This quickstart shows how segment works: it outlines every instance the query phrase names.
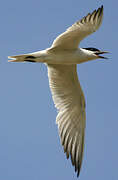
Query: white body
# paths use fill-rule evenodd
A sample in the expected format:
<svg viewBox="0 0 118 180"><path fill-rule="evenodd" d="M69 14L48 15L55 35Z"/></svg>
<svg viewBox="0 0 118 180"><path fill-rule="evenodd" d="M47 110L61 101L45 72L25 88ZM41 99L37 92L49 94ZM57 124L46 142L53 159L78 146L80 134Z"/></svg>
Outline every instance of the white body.
<svg viewBox="0 0 118 180"><path fill-rule="evenodd" d="M36 62L41 62L49 64L67 64L65 65L74 64L78 64L89 61L90 60L97 59L96 55L95 55L91 52L87 50L80 48L73 50L63 50L59 49L59 50L54 48L51 48L37 52L28 54L36 57Z"/></svg>

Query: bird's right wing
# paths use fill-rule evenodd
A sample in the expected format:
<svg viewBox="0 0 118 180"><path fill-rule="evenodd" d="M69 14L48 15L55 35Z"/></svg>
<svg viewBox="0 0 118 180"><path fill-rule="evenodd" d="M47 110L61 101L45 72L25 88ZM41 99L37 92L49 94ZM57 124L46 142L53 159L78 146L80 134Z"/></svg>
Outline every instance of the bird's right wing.
<svg viewBox="0 0 118 180"><path fill-rule="evenodd" d="M80 171L82 161L84 144L84 140L85 122L85 101L83 93L78 79L76 65L54 65L48 64L48 71L49 83L52 94L53 100L57 109L58 109L58 114L56 119L56 123L58 124L59 133L61 140L61 142L64 148L64 153L65 151L68 159L70 154L71 160L74 167L75 165L75 171L77 171L78 176Z"/></svg>
<svg viewBox="0 0 118 180"><path fill-rule="evenodd" d="M103 6L102 6L97 10L93 11L93 13L89 14L81 19L81 20L77 22L70 27L63 33L58 36L54 41L51 48L62 49L77 49L80 42L82 40L87 36L91 34L97 30L100 26L102 22L103 16Z"/></svg>

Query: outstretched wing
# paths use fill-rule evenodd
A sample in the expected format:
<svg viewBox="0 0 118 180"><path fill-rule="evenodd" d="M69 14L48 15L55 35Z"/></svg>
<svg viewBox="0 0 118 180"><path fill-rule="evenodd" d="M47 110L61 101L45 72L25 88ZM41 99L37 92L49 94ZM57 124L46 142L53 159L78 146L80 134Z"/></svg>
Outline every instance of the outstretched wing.
<svg viewBox="0 0 118 180"><path fill-rule="evenodd" d="M71 158L71 160L74 167L75 165L75 171L77 171L78 176L80 171L82 161L84 144L84 140L85 122L85 102L83 93L80 84L78 80L77 72L77 68L76 65L49 65L48 63L48 71L49 83L55 105L58 110L58 114L56 119L56 123L58 124L59 133L61 140L61 142L64 148L64 153L65 151L68 159L70 154Z"/></svg>
<svg viewBox="0 0 118 180"><path fill-rule="evenodd" d="M67 49L76 49L78 46L81 40L82 40L87 36L96 31L100 26L102 22L103 16L103 6L101 6L98 10L94 10L93 13L90 14L90 13L86 16L84 17L79 21L74 24L63 33L57 37L54 41L52 45L52 48Z"/></svg>

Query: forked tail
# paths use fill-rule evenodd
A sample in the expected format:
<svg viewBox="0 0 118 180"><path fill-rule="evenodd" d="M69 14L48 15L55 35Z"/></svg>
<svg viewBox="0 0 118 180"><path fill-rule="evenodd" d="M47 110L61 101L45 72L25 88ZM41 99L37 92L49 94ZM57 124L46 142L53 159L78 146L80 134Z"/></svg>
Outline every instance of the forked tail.
<svg viewBox="0 0 118 180"><path fill-rule="evenodd" d="M37 60L38 58L32 55L25 54L23 55L9 56L7 57L11 60L8 60L8 62L27 62L25 61L30 62L37 62Z"/></svg>

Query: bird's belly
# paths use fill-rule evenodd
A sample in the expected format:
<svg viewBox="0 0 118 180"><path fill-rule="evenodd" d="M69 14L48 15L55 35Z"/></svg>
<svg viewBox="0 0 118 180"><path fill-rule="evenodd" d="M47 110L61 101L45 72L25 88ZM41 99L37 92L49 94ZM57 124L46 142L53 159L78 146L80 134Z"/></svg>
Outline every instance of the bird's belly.
<svg viewBox="0 0 118 180"><path fill-rule="evenodd" d="M48 57L48 64L67 64L65 65L72 64L79 64L80 59L77 53L73 53L69 52L71 53L60 52L58 53L51 53Z"/></svg>

